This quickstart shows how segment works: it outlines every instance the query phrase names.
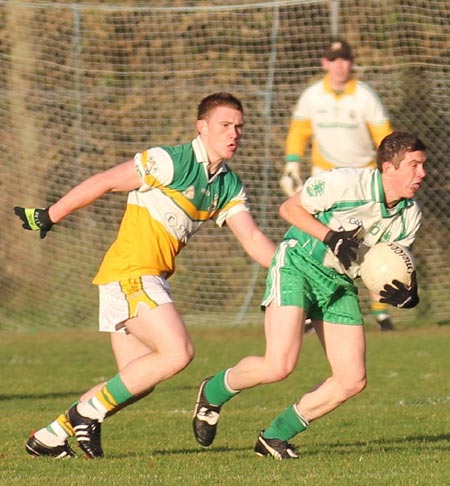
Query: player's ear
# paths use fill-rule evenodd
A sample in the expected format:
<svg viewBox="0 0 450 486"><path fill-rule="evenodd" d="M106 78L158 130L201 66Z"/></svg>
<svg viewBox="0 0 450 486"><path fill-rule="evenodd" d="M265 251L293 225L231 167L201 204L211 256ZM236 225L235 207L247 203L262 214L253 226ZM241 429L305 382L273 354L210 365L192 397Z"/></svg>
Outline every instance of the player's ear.
<svg viewBox="0 0 450 486"><path fill-rule="evenodd" d="M196 121L196 126L197 132L201 135L207 135L208 129L207 121L205 119L201 119Z"/></svg>
<svg viewBox="0 0 450 486"><path fill-rule="evenodd" d="M387 161L382 163L382 172L386 174L390 174L393 171L395 171L395 168L391 161Z"/></svg>

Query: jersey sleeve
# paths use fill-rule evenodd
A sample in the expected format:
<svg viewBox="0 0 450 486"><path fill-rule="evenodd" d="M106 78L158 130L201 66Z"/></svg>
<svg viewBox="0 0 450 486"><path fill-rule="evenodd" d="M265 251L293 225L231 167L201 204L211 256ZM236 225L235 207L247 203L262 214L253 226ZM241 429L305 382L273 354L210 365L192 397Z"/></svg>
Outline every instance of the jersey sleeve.
<svg viewBox="0 0 450 486"><path fill-rule="evenodd" d="M307 87L303 92L298 99L292 113L292 120L311 120L312 116L312 106L311 104L312 100L311 91L311 87Z"/></svg>
<svg viewBox="0 0 450 486"><path fill-rule="evenodd" d="M304 156L307 144L313 133L312 125L310 120L300 120L292 119L289 129L285 147L285 162L300 162Z"/></svg>
<svg viewBox="0 0 450 486"><path fill-rule="evenodd" d="M225 224L227 219L241 211L245 211L249 212L250 210L247 203L247 196L245 190L242 185L239 192L227 202L225 206L220 210L218 215L215 220L216 224L221 227Z"/></svg>
<svg viewBox="0 0 450 486"><path fill-rule="evenodd" d="M292 113L292 117L285 146L285 161L288 162L294 161L299 162L303 157L305 153L307 143L313 134L312 120L312 109L310 101L310 90L308 87L298 99L296 104Z"/></svg>
<svg viewBox="0 0 450 486"><path fill-rule="evenodd" d="M166 151L159 147L155 147L140 153L137 153L134 158L135 166L142 183L139 192L145 192L154 187L167 186L173 181L174 173L174 164L172 159Z"/></svg>
<svg viewBox="0 0 450 486"><path fill-rule="evenodd" d="M336 169L329 171L325 171L315 176L308 178L304 185L303 189L300 194L302 206L311 214L315 214L326 211L332 207L336 201L345 199L346 194L350 192L349 187L349 178L347 169Z"/></svg>
<svg viewBox="0 0 450 486"><path fill-rule="evenodd" d="M386 119L386 121L380 124L374 124L368 123L368 128L375 146L378 147L383 139L393 131L390 121Z"/></svg>

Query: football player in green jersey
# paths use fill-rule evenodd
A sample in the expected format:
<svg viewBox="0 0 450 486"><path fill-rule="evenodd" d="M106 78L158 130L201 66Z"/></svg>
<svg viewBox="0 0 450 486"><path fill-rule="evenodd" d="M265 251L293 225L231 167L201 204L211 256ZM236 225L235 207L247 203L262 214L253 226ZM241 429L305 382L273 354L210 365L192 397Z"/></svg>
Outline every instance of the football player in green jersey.
<svg viewBox="0 0 450 486"><path fill-rule="evenodd" d="M265 313L266 352L264 356L247 356L234 366L203 380L199 389L193 420L194 435L202 446L209 446L214 440L222 406L241 391L262 384L274 383L284 379L295 370L301 348L306 315L311 318L331 369L331 375L314 386L297 401L280 413L258 437L255 447L256 454L282 459L299 458L298 450L288 441L297 434L306 430L310 423L331 412L366 387L365 336L357 288L353 281L358 276L363 246L370 247L379 242L395 242L409 248L414 241L421 222L421 212L414 197L425 176L426 147L416 136L401 132L394 132L383 139L377 152L377 169L363 168L343 168L324 172L307 180L302 190L283 203L280 208L280 216L292 225L279 245L267 275L266 291L262 303ZM417 280L414 273L409 286L395 280L380 292L381 302L400 308L412 308L419 303Z"/></svg>

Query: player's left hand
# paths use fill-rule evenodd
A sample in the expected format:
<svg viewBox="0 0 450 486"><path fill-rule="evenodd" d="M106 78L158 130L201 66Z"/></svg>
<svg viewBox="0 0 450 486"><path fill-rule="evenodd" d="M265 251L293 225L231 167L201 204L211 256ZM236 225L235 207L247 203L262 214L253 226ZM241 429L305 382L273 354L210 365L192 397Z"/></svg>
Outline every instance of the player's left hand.
<svg viewBox="0 0 450 486"><path fill-rule="evenodd" d="M280 186L285 194L289 197L293 196L297 192L301 190L303 186L303 183L300 174L300 162L287 162L285 165L283 174L280 180Z"/></svg>
<svg viewBox="0 0 450 486"><path fill-rule="evenodd" d="M409 287L397 280L393 280L391 284L386 284L380 292L381 297L380 302L389 304L399 308L414 308L419 302L418 290L416 272L415 270L411 275L411 283Z"/></svg>
<svg viewBox="0 0 450 486"><path fill-rule="evenodd" d="M49 208L44 209L26 208L16 206L14 209L15 214L22 220L22 227L27 230L40 231L40 238L44 239L48 231L50 231L54 223L51 220L49 216Z"/></svg>

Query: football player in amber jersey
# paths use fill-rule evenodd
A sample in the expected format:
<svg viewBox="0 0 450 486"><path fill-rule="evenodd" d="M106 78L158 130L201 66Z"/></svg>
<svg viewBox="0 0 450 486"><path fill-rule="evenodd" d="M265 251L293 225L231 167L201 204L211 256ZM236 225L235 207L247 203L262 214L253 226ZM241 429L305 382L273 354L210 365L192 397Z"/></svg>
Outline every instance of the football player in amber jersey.
<svg viewBox="0 0 450 486"><path fill-rule="evenodd" d="M183 321L172 300L168 279L175 269L175 258L206 221L213 220L220 226L226 224L249 256L265 267L269 266L276 246L257 226L248 208L245 190L240 179L227 163L236 153L243 130L243 108L241 102L229 93L215 93L203 99L198 106L196 126L198 135L193 141L175 146L154 147L139 153L133 158L104 172L94 175L75 187L53 205L45 209L16 207L15 212L22 219L24 229L40 231L41 238L68 215L92 203L107 192L128 191L129 195L117 238L107 252L94 281L99 287L99 330L111 333L111 343L118 370L116 375L92 388L64 413L47 426L32 434L26 445L26 451L35 456L72 457L76 455L67 441L74 434L79 446L89 458L102 457L101 424L106 417L152 392L157 384L168 379L188 366L194 355L193 345Z"/></svg>

